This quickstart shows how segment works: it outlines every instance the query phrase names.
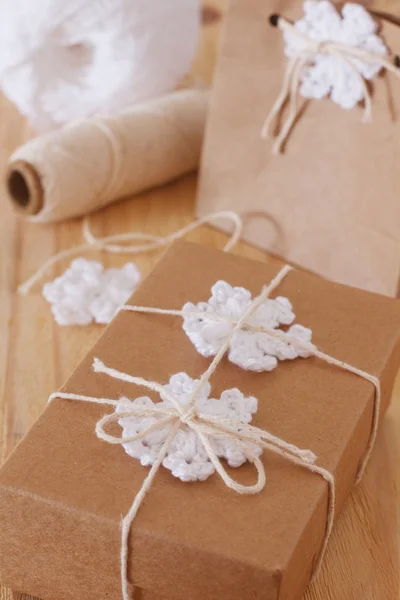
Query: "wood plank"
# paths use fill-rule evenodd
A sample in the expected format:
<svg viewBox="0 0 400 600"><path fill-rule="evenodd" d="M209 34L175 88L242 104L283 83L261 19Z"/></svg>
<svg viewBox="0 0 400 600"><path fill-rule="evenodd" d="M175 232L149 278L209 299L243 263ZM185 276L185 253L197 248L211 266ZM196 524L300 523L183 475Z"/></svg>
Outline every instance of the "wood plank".
<svg viewBox="0 0 400 600"><path fill-rule="evenodd" d="M43 226L24 223L13 215L2 193L0 288L0 424L0 461L3 461L41 412L50 392L60 386L86 353L103 330L103 326L60 328L54 323L48 306L41 296L39 286L26 298L16 295L16 286L48 257L57 250L81 243L81 224L79 220L59 225ZM304 600L397 600L400 596L400 523L399 519L400 489L400 379L394 393L392 406L382 426L372 460L362 483L356 488L335 528L320 578L307 591ZM196 178L192 175L171 184L109 207L93 218L94 229L101 234L138 230L165 235L193 220ZM207 21L195 70L206 83L211 82L218 44L220 25L217 14L225 9L226 0L209 0ZM2 170L10 153L29 136L26 124L9 102L0 97L0 166ZM226 236L209 228L203 228L189 236L192 240L222 248ZM268 262L274 259L245 244L239 244L235 252ZM159 256L157 252L150 255L134 258L143 274L147 274ZM400 15L398 0L380 0L373 3L374 8ZM3 587L0 591L0 600L36 600L32 597L12 592ZM97 256L107 265L118 266L126 262L127 257ZM58 270L64 269L67 264L61 264Z"/></svg>

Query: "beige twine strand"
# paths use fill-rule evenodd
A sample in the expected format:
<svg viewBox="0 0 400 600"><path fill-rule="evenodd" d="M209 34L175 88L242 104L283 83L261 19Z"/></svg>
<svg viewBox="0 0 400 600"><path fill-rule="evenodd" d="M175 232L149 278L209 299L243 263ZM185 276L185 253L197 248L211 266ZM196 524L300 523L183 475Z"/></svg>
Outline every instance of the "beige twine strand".
<svg viewBox="0 0 400 600"><path fill-rule="evenodd" d="M60 252L48 259L43 264L31 277L18 287L19 293L26 295L31 289L45 274L49 268L64 259L72 257L89 250L93 250L119 254L138 254L152 251L166 246L175 240L182 238L192 231L205 224L221 219L230 220L233 224L234 228L227 243L224 247L224 251L228 252L237 244L240 239L243 228L243 222L239 215L232 211L221 211L210 213L167 236L156 236L139 232L130 232L110 235L99 239L91 232L88 219L83 220L83 234L87 243ZM134 242L144 240L145 244L123 245L113 242Z"/></svg>

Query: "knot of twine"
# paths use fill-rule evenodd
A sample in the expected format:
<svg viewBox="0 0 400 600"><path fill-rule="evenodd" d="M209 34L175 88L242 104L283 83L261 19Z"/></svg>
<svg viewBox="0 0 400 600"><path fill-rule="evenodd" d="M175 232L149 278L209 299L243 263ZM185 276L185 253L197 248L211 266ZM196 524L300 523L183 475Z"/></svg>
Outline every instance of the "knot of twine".
<svg viewBox="0 0 400 600"><path fill-rule="evenodd" d="M196 416L197 415L196 410L194 406L191 406L189 409L184 412L181 413L180 417L180 421L184 424L191 426L191 423Z"/></svg>
<svg viewBox="0 0 400 600"><path fill-rule="evenodd" d="M358 59L371 64L377 65L393 73L396 77L400 78L399 70L388 58L372 53L360 48L338 42L326 40L319 41L311 38L281 16L271 15L271 24L280 28L282 32L289 31L291 35L295 36L304 42L304 46L289 60L285 71L281 90L265 121L261 130L261 137L266 138L270 133L271 127L276 118L280 115L287 100L289 99L289 113L273 144L272 154L280 154L298 115L297 98L303 69L308 63L312 63L318 55L326 55L338 58L344 62L359 78L362 85L364 104L364 112L362 122L372 122L372 103L371 94L363 76L354 65L353 60Z"/></svg>

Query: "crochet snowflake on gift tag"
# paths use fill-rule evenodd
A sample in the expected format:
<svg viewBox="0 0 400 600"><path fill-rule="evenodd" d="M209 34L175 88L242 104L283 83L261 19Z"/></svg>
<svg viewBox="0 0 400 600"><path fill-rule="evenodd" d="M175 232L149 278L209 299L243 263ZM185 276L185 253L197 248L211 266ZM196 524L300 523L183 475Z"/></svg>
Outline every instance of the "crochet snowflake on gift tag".
<svg viewBox="0 0 400 600"><path fill-rule="evenodd" d="M215 470L196 431L183 423L175 434L163 463L164 467L170 470L174 476L186 482L207 479ZM212 388L208 383L203 385L196 396L195 405L196 412L201 416L213 416L245 424L250 423L258 405L256 397L246 397L237 389L230 389L223 392L218 400L209 397ZM139 440L123 444L125 451L134 458L139 459L143 466L148 466L154 463L169 432L169 426L154 431ZM235 440L229 437L210 435L209 440L218 457L224 458L231 467L239 467L248 459L243 446ZM175 397L181 405L187 404L199 381L191 378L185 373L178 373L171 377L169 383L163 387ZM143 431L158 420L156 416L146 417L129 417L120 417L118 422L122 428L124 437L133 436ZM129 412L133 407L141 409L151 408L155 405L149 397L142 397L132 400L124 397L120 399L115 411L120 413ZM247 453L250 449L253 457L261 454L262 450L254 444L246 444ZM171 407L170 401L161 393L162 402L156 406Z"/></svg>
<svg viewBox="0 0 400 600"><path fill-rule="evenodd" d="M327 41L343 43L348 46L356 47L373 54L384 56L388 55L388 51L382 39L377 35L378 25L365 8L358 4L349 3L344 5L341 16L332 3L327 0L307 0L304 4L304 16L294 24L296 28L313 40L322 42ZM312 58L312 64L302 71L300 93L304 98L321 99L330 95L331 99L337 104L346 109L351 109L364 98L363 79L371 81L381 70L381 65L348 56L347 62L340 56L318 54ZM285 55L290 58L301 55L302 51L306 51L307 45L306 41L295 35L289 30L284 31Z"/></svg>
<svg viewBox="0 0 400 600"><path fill-rule="evenodd" d="M257 330L261 328L276 329L283 325L291 325L295 318L290 301L284 297L278 297L274 299L267 299L248 320L244 327L235 333L230 343L228 358L231 362L245 369L259 372L272 370L278 365L278 361L310 356L306 350L297 348L288 341L278 339L265 332ZM252 301L252 296L247 289L240 287L233 287L225 281L219 281L211 288L212 296L208 301L196 304L186 303L182 310L184 316L183 329L200 354L207 357L216 355L237 322L248 309ZM295 323L288 330L286 334L305 342L310 342L312 335L311 330Z"/></svg>
<svg viewBox="0 0 400 600"><path fill-rule="evenodd" d="M119 307L123 305L133 292L142 277L134 263L127 263L120 269L116 268L104 269L103 265L96 261L89 261L83 258L72 261L70 268L66 270L64 274L53 281L44 285L42 292L44 297L51 305L51 309L56 321L61 325L87 325L93 321L103 324L108 324L115 315Z"/></svg>

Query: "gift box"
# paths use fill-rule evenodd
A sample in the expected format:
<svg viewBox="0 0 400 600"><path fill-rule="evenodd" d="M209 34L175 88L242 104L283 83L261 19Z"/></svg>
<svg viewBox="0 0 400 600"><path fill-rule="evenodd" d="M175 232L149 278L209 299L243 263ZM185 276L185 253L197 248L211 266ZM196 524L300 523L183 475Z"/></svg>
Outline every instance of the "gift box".
<svg viewBox="0 0 400 600"><path fill-rule="evenodd" d="M290 112L287 103L266 139L261 136L263 124L282 89L289 58L284 55L285 45L282 31L269 23L270 14L278 14L293 23L303 17L303 3L295 0L231 0L229 7L214 79L200 173L197 213L200 217L211 211L230 209L248 216L244 233L246 240L295 264L335 281L392 296L396 296L399 273L400 239L397 224L400 218L400 181L396 159L399 147L400 80L394 73L384 72L365 82L371 94L371 122L363 123L363 100L350 110L343 109L330 98L305 100L300 94L297 98L298 114L280 154L273 154L274 143ZM389 50L395 54L400 53L400 28L384 19L375 19L379 25L378 33ZM337 73L337 86L344 82Z"/></svg>
<svg viewBox="0 0 400 600"><path fill-rule="evenodd" d="M203 481L185 482L173 476L170 470L161 466L132 524L129 535L128 574L136 599L213 600L227 599L293 600L301 598L320 556L327 530L329 487L322 476L265 449L260 457L268 480L261 492L246 496L228 488L216 472ZM150 469L128 455L120 445L107 443L95 435L96 424L110 408L100 405L55 397L0 470L0 569L2 581L17 590L48 600L121 598L120 566L121 524ZM258 409L252 416L252 424L300 448L312 450L317 465L333 475L336 493L335 518L339 515L364 460L371 437L377 398L374 381L380 381L380 418L388 406L400 355L400 305L396 300L330 282L296 270L287 273L271 296L289 299L297 322L312 332L312 343L322 352L372 376L370 381L313 355L280 361L272 371L245 370L225 355L210 379L213 399L232 387L258 400ZM119 372L166 384L172 375L183 371L197 379L209 367L211 358L202 356L183 329L181 316L121 311L62 389L61 393L118 399L121 395L133 399L147 394L156 403L159 395L93 370L94 357ZM181 309L186 302L203 302L209 298L211 287L220 280L249 290L254 297L280 271L276 265L266 265L196 244L176 241L131 298L129 304L166 309ZM228 472L243 485L255 483L255 467L248 462ZM290 311L288 301L280 299L281 306Z"/></svg>

